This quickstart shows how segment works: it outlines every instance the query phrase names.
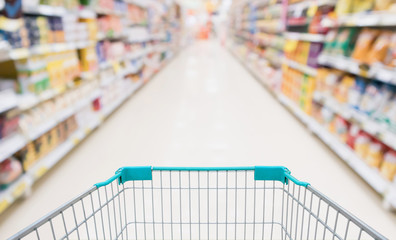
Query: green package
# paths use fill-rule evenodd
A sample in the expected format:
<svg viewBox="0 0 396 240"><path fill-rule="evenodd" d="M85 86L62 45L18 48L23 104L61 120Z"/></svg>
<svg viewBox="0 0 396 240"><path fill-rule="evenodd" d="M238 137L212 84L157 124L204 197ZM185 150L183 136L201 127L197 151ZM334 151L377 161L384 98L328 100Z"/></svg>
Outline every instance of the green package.
<svg viewBox="0 0 396 240"><path fill-rule="evenodd" d="M331 51L332 54L341 55L348 57L350 56L354 48L356 40L357 37L359 32L358 28L340 28L335 42Z"/></svg>

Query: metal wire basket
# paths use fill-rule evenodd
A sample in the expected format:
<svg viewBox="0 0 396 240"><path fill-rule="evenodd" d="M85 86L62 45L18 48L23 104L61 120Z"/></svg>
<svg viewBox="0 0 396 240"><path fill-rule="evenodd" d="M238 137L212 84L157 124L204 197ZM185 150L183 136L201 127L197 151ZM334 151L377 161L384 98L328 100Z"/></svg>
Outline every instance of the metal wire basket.
<svg viewBox="0 0 396 240"><path fill-rule="evenodd" d="M286 167L257 167L201 168L153 167L127 167L119 169L109 180L96 184L88 190L15 235L10 239L161 239L313 239L387 239L308 184L295 179Z"/></svg>

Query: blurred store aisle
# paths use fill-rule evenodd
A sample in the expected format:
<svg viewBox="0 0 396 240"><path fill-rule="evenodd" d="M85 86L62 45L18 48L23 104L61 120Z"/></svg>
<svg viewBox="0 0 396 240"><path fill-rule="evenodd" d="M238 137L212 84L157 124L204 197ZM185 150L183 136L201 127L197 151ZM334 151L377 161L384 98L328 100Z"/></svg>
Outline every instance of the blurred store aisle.
<svg viewBox="0 0 396 240"><path fill-rule="evenodd" d="M351 170L319 141L312 135L260 86L231 55L228 51L217 42L198 42L185 50L146 86L127 102L81 145L51 171L36 185L32 194L29 198L14 205L0 218L0 239L4 239L91 186L95 183L112 175L117 168L127 165L196 166L283 165L288 167L297 178L307 181L389 238L396 235L396 217L381 209L381 199Z"/></svg>

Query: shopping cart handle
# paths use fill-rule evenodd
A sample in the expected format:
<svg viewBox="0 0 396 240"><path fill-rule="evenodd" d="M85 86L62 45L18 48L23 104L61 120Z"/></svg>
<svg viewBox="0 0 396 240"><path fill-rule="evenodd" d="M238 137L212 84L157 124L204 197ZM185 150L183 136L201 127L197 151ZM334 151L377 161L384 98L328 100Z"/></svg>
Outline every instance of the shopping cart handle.
<svg viewBox="0 0 396 240"><path fill-rule="evenodd" d="M121 168L116 171L115 175L106 181L95 184L97 188L108 185L116 179L120 185L128 181L147 180L152 180L152 171L254 171L254 179L257 181L279 181L287 185L289 180L293 182L298 185L306 187L310 184L298 180L292 176L290 171L286 167L280 166L266 166L244 167L161 167L141 166L138 167L125 167Z"/></svg>
<svg viewBox="0 0 396 240"><path fill-rule="evenodd" d="M105 186L109 184L115 180L118 179L119 184L121 184L128 181L141 180L152 180L152 167L150 166L140 166L138 167L126 167L120 168L116 171L115 175L106 181L95 184L96 187L99 188L103 186Z"/></svg>
<svg viewBox="0 0 396 240"><path fill-rule="evenodd" d="M280 166L256 166L254 170L255 170L255 172L254 176L256 181L262 180L271 181L279 181L285 184L288 184L288 180L290 180L296 184L302 186L306 187L310 184L309 183L300 181L293 177L291 174L290 169L289 171L286 167Z"/></svg>

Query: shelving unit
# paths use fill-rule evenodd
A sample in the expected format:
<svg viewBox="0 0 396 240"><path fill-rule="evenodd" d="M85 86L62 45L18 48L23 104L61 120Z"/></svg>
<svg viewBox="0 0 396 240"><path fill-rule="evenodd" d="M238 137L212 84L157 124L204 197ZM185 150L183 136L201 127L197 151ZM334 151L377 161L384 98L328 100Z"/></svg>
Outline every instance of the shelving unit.
<svg viewBox="0 0 396 240"><path fill-rule="evenodd" d="M255 6L256 2L250 1L240 1L236 7L240 11L231 13L229 49L240 62L255 78L261 82L269 92L313 133L378 193L384 197L384 206L389 209L396 209L396 176L393 181L385 177L378 167L373 166L335 133L331 132L328 126L324 126L313 112L315 107L325 108L335 115L354 125L374 139L387 146L386 151L396 151L396 132L390 127L388 122L376 118L338 101L334 96L317 90L317 83L322 76L322 69L337 69L352 76L359 76L369 81L375 81L391 85L396 85L396 69L381 63L366 64L353 59L354 58L329 53L324 47L328 38L326 32L335 27L363 27L367 26L374 27L396 26L395 17L386 12L366 12L343 15L335 19L334 14L330 14L338 2L334 0L327 1L303 1L289 5L283 5L281 16L287 16L278 21L284 23L283 28L287 30L282 36L285 42L281 51L282 67L277 71L280 76L276 81L271 81L266 73L273 73L273 64L259 64L263 61L270 62L263 53L257 50L262 44L270 50L271 46L273 33L257 37L262 30L251 22L249 32L240 31L244 21L256 21L243 9L250 9L252 14L259 15L264 12L250 6ZM318 17L314 14L322 14L321 21L316 21L315 26L311 26L311 19ZM280 1L271 3L280 5ZM266 7L269 3L260 5Z"/></svg>
<svg viewBox="0 0 396 240"><path fill-rule="evenodd" d="M284 58L283 61L283 63L289 67L290 67L304 73L312 76L316 76L317 75L317 71L316 69L311 67L294 61L286 58Z"/></svg>
<svg viewBox="0 0 396 240"><path fill-rule="evenodd" d="M325 38L324 35L320 34L303 33L295 32L285 32L284 35L286 39L291 39L303 41L316 42L324 42Z"/></svg>
<svg viewBox="0 0 396 240"><path fill-rule="evenodd" d="M341 159L356 172L374 189L381 195L395 194L394 189L395 183L386 180L381 176L377 170L370 167L348 147L343 143L342 143L315 120L309 116L298 107L297 107L295 103L290 100L281 93L273 91L270 86L266 85L262 75L254 68L246 63L245 59L241 57L238 53L231 49L230 50L239 61L259 82L263 83L267 90L286 108L298 119L325 144ZM386 199L387 201L383 203L389 207L393 208L396 206L393 197L392 199Z"/></svg>
<svg viewBox="0 0 396 240"><path fill-rule="evenodd" d="M141 19L136 23L136 17L131 19L126 8L121 11L109 8L86 5L71 10L66 8L43 5L24 5L22 12L30 16L55 17L61 19L66 16L72 16L82 19L91 19L94 23L101 16L109 16L125 20L124 30L121 34L117 32L107 32L103 34L96 34L93 39L81 41L46 43L20 48L11 48L0 56L0 61L7 64L19 60L35 58L58 53L71 52L79 52L85 49L98 49L101 42L106 41L108 45L115 43L125 48L121 55L111 54L104 59L99 52L95 52L95 58L96 64L92 64L90 69L81 69L74 79L61 87L51 87L39 93L34 92L21 94L16 94L14 90L8 90L0 91L0 114L16 115L20 118L49 104L57 105L58 101L68 101L56 108L49 114L32 127L22 126L20 120L17 130L7 136L3 136L0 140L0 163L9 158L17 159L16 154L33 142L40 141L57 127L72 118L77 118L86 115L81 121L77 121L78 128L63 141L58 143L54 148L44 153L40 153L38 158L13 182L2 186L0 193L0 215L14 202L31 191L31 186L82 141L108 117L132 95L146 83L171 60L179 50L180 26L181 19L176 10L178 6L172 2L167 3L166 11L157 11L164 8L163 3L155 1L147 1L144 5L139 1L126 1L120 3L133 5L145 13L146 19ZM9 29L16 30L21 27L21 20L6 20ZM46 67L47 62L39 63L35 61L33 65L28 65L26 70ZM53 82L57 79L48 74ZM77 98L71 96L84 93ZM172 25L165 28L165 22ZM165 34L171 35L172 42ZM83 65L82 60L78 58L79 64ZM158 18L154 18L155 15L162 15Z"/></svg>

